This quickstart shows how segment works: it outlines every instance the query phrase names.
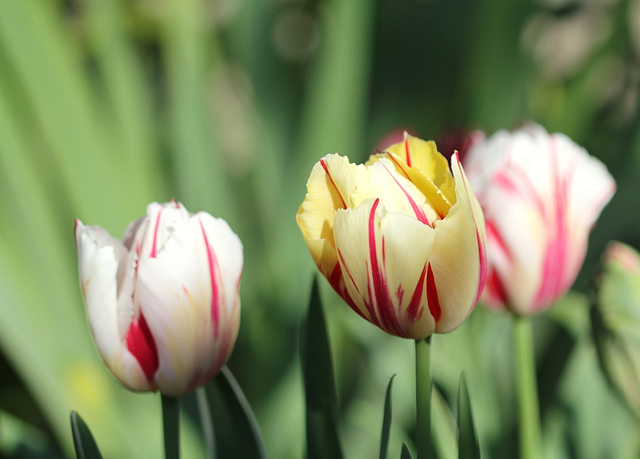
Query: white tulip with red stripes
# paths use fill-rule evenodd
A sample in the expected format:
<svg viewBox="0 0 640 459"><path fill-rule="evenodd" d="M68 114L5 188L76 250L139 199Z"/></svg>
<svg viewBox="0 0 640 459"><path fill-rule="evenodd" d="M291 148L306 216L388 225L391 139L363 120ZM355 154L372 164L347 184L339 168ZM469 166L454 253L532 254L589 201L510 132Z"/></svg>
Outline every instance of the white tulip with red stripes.
<svg viewBox="0 0 640 459"><path fill-rule="evenodd" d="M307 195L298 212L297 221L311 254L319 269L336 291L355 312L387 333L405 338L422 339L434 333L445 333L458 327L470 313L478 300L486 279L485 230L482 212L467 180L457 155L453 156L450 170L446 159L438 152L434 144L406 135L404 141L390 147L384 152L372 155L366 165L354 165L346 158L336 154L325 156L314 166L307 185Z"/></svg>
<svg viewBox="0 0 640 459"><path fill-rule="evenodd" d="M488 306L500 309L508 309L519 314L532 314L547 308L566 293L573 283L585 258L589 234L601 211L614 194L616 184L604 165L563 134L550 134L537 124L530 123L513 132L500 131L487 139L477 133L465 159L465 167L473 188L484 211L486 221L489 267L488 281L483 300Z"/></svg>
<svg viewBox="0 0 640 459"><path fill-rule="evenodd" d="M104 229L96 226L85 226L77 220L75 231L81 285L89 322L97 347L106 365L123 385L134 391L160 391L167 396L180 396L204 384L219 372L230 356L238 333L240 305L239 286L243 263L243 246L225 221L203 212L191 214L178 202L162 204L153 203L148 206L146 217L137 220L129 226L122 241L114 238Z"/></svg>

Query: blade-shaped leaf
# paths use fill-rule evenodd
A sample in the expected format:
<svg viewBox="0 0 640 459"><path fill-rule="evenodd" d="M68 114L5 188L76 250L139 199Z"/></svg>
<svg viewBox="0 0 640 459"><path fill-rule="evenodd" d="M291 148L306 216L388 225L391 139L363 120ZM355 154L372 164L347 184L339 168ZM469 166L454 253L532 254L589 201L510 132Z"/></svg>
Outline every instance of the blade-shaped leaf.
<svg viewBox="0 0 640 459"><path fill-rule="evenodd" d="M432 397L431 401L432 407L432 428L434 451L434 457L442 459L453 459L457 456L456 433L456 422L455 417L436 385L432 385Z"/></svg>
<svg viewBox="0 0 640 459"><path fill-rule="evenodd" d="M302 331L303 338L301 346L305 390L307 433L307 458L339 458L343 457L337 430L336 431L338 406L330 346L316 278L314 277L307 319Z"/></svg>
<svg viewBox="0 0 640 459"><path fill-rule="evenodd" d="M392 386L395 375L393 375L390 380L388 384L386 392L384 410L382 430L381 434L380 459L386 459L388 452L388 448L390 429L392 417L392 403L391 398Z"/></svg>
<svg viewBox="0 0 640 459"><path fill-rule="evenodd" d="M458 393L458 444L459 458L464 459L473 459L480 458L480 452L479 443L476 435L472 412L470 397L466 380L466 375L464 371L461 374Z"/></svg>
<svg viewBox="0 0 640 459"><path fill-rule="evenodd" d="M232 436L233 440L233 454L238 457L263 459L267 457L264 444L256 418L242 390L230 370L225 366L217 377L205 386L213 425L220 431L221 436L224 431L225 437ZM229 419L222 416L223 408ZM217 446L222 442L216 441ZM216 440L221 440L219 436ZM226 430L222 430L223 426Z"/></svg>
<svg viewBox="0 0 640 459"><path fill-rule="evenodd" d="M412 453L411 452L407 444L405 443L404 442L402 447L401 454L401 459L413 459Z"/></svg>
<svg viewBox="0 0 640 459"><path fill-rule="evenodd" d="M97 445L88 427L81 417L73 410L70 417L73 440L77 459L95 459L102 458Z"/></svg>

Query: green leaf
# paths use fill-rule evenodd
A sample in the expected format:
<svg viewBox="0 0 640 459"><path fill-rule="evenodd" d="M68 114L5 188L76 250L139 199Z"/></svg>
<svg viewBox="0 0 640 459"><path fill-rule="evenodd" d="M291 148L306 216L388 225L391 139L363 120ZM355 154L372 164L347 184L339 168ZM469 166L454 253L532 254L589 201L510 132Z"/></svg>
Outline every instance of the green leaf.
<svg viewBox="0 0 640 459"><path fill-rule="evenodd" d="M466 380L466 372L461 372L458 394L458 450L459 458L464 459L473 459L480 458L480 452L479 443L476 435L472 412L470 397Z"/></svg>
<svg viewBox="0 0 640 459"><path fill-rule="evenodd" d="M432 431L434 451L434 457L442 459L453 459L457 457L456 432L456 420L447 403L438 389L436 385L432 385L432 395L431 399L432 413Z"/></svg>
<svg viewBox="0 0 640 459"><path fill-rule="evenodd" d="M412 453L411 452L407 444L403 442L403 444L401 452L401 459L413 459Z"/></svg>
<svg viewBox="0 0 640 459"><path fill-rule="evenodd" d="M77 459L83 459L102 458L97 445L88 427L81 417L74 411L72 411L70 416L73 439Z"/></svg>
<svg viewBox="0 0 640 459"><path fill-rule="evenodd" d="M343 457L337 430L336 431L338 406L330 346L321 302L316 277L314 277L306 324L303 324L301 348L305 390L307 433L307 458L311 459L320 458L339 458Z"/></svg>
<svg viewBox="0 0 640 459"><path fill-rule="evenodd" d="M384 410L382 430L381 434L380 459L385 459L387 456L391 422L392 418L392 405L391 396L392 386L395 375L393 375L390 380L386 392Z"/></svg>
<svg viewBox="0 0 640 459"><path fill-rule="evenodd" d="M222 427L231 428L229 432L225 430L225 437L233 436L233 454L238 457L263 459L267 457L264 444L257 421L243 392L230 370L225 366L217 377L205 386L213 425ZM227 420L222 415L222 408L226 408L225 412L229 415Z"/></svg>

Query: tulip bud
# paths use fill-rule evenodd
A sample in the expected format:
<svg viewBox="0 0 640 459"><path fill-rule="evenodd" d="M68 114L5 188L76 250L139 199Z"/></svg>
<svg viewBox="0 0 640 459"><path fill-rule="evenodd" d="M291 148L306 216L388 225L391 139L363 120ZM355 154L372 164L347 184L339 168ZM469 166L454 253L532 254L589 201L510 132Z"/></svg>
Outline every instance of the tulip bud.
<svg viewBox="0 0 640 459"><path fill-rule="evenodd" d="M602 275L599 277L596 298L591 312L593 333L602 369L610 384L636 416L640 417L640 254L630 247L614 241L608 246L604 259Z"/></svg>
<svg viewBox="0 0 640 459"><path fill-rule="evenodd" d="M547 308L566 293L573 283L582 265L586 252L589 233L601 211L611 198L615 190L615 182L603 164L562 134L548 134L540 125L530 124L513 132L500 131L487 139L476 136L467 153L465 165L471 185L482 207L486 220L489 272L483 299L488 306L498 309L508 309L519 314L532 314Z"/></svg>
<svg viewBox="0 0 640 459"><path fill-rule="evenodd" d="M160 391L167 396L179 396L204 384L219 372L230 356L238 332L240 303L239 284L243 263L242 244L225 221L203 212L191 215L180 203L173 202L164 204L153 203L148 206L146 217L134 221L127 229L122 241L112 238L107 231L97 226L86 226L76 220L75 235L78 253L79 274L89 322L98 350L108 368L124 386L135 391Z"/></svg>
<svg viewBox="0 0 640 459"><path fill-rule="evenodd" d="M307 195L297 214L297 221L311 254L319 269L335 290L355 312L387 333L405 338L422 339L434 333L445 333L458 327L469 314L477 302L486 278L485 235L483 215L456 155L452 158L450 170L446 160L437 150L434 142L426 142L405 134L404 140L371 157L365 165L355 165L337 154L325 156L314 166L307 185Z"/></svg>

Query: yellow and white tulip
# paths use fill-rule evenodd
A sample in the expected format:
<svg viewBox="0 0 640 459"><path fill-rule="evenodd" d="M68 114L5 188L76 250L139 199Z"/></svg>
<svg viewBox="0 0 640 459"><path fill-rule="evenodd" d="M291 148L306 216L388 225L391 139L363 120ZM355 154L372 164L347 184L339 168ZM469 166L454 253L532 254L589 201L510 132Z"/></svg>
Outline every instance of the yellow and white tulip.
<svg viewBox="0 0 640 459"><path fill-rule="evenodd" d="M307 184L307 195L297 214L297 221L311 254L319 269L335 290L355 312L387 333L405 338L422 339L434 333L445 333L458 327L470 313L478 300L486 279L485 234L483 214L468 182L457 155L453 156L450 170L446 159L438 152L434 144L405 134L405 140L372 157L365 165L351 164L347 158L336 154L325 156L314 167Z"/></svg>

